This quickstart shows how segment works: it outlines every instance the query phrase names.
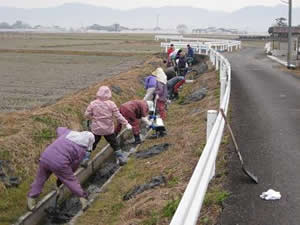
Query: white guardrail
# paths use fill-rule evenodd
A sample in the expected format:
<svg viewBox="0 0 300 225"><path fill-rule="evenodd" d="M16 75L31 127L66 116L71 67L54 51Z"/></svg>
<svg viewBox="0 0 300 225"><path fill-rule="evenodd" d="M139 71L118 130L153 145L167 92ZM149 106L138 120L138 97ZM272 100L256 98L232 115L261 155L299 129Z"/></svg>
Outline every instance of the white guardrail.
<svg viewBox="0 0 300 225"><path fill-rule="evenodd" d="M191 178L177 209L171 221L170 225L196 225L199 217L203 201L210 181L213 177L215 173L215 164L221 141L222 140L225 122L221 114L214 110L208 111L207 142ZM222 43L218 42L215 46L219 46L216 49L210 48L212 42L204 44L202 43L197 47L204 47L206 44L207 53L211 62L220 73L220 81L221 85L220 90L220 108L224 109L225 114L227 115L231 89L231 66L228 60L217 51L220 46L226 46L225 49L230 50L229 46L235 46L236 48L240 48L241 44L240 42L227 41ZM211 114L213 119L209 118ZM182 43L182 45L186 45L186 43ZM178 45L173 44L177 47Z"/></svg>
<svg viewBox="0 0 300 225"><path fill-rule="evenodd" d="M236 50L241 48L241 42L239 41L232 41L228 40L226 41L211 41L191 42L165 42L161 43L161 47L165 49L166 53L170 45L173 44L175 48L186 48L188 44L194 49L196 54L208 55L210 49L214 49L221 52L225 51L232 52L235 48Z"/></svg>

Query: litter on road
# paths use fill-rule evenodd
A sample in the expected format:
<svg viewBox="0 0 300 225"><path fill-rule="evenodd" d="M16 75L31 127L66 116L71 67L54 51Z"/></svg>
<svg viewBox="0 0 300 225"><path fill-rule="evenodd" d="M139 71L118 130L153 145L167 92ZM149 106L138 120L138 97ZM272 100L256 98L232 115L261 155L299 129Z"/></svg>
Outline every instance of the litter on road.
<svg viewBox="0 0 300 225"><path fill-rule="evenodd" d="M278 192L272 189L270 189L266 192L264 192L260 195L260 199L261 198L265 200L277 200L281 199L281 195L280 192Z"/></svg>

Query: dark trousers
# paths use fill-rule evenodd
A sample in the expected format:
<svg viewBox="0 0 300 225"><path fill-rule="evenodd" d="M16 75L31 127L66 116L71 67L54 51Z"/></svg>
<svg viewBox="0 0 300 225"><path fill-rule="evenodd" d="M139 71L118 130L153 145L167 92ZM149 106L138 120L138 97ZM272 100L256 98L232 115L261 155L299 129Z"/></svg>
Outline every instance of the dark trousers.
<svg viewBox="0 0 300 225"><path fill-rule="evenodd" d="M114 151L116 151L120 149L119 145L117 141L116 135L114 134L110 134L112 135L104 135L104 137L109 144L110 144ZM94 150L101 139L102 136L100 135L95 135L94 133L95 139L95 141L93 145L93 150Z"/></svg>

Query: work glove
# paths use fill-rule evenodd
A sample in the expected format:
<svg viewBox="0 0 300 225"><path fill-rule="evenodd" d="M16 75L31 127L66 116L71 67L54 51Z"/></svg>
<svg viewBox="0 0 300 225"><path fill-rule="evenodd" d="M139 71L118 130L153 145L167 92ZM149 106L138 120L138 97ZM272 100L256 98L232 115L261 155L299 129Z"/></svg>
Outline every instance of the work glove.
<svg viewBox="0 0 300 225"><path fill-rule="evenodd" d="M126 129L131 130L132 130L132 126L128 123L126 126Z"/></svg>
<svg viewBox="0 0 300 225"><path fill-rule="evenodd" d="M31 212L36 206L36 198L28 197L27 198L27 207Z"/></svg>

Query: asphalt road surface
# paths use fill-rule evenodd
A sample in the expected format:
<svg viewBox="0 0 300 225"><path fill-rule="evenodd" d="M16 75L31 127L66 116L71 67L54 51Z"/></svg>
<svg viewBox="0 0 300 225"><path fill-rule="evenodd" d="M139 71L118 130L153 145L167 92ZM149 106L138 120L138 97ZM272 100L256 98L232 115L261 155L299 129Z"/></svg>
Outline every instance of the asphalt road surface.
<svg viewBox="0 0 300 225"><path fill-rule="evenodd" d="M232 67L232 86L231 107L232 111L231 118L233 129L235 134L247 168L259 177L259 184L252 183L241 171L239 162L231 147L231 158L229 162L229 182L228 187L231 193L231 197L225 201L224 209L219 221L219 225L300 225L300 219L300 78L280 69L277 63L273 62L264 55L262 49L254 48L246 48L237 53L227 55ZM278 201L267 201L260 199L259 195L271 188L282 193L282 198Z"/></svg>

